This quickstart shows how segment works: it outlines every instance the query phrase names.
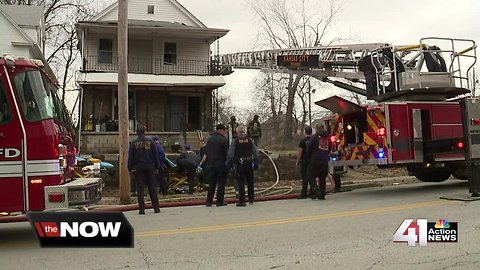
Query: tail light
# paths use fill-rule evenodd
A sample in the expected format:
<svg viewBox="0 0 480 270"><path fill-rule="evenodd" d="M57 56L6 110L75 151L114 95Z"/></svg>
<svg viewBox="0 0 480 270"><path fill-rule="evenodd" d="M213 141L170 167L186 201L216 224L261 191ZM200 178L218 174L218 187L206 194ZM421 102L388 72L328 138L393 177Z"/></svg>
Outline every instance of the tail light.
<svg viewBox="0 0 480 270"><path fill-rule="evenodd" d="M459 141L458 143L457 141L456 147L459 149L463 149L464 145L465 144L461 141Z"/></svg>
<svg viewBox="0 0 480 270"><path fill-rule="evenodd" d="M473 126L474 125L477 126L475 125L480 125L480 118L475 118L471 120Z"/></svg>
<svg viewBox="0 0 480 270"><path fill-rule="evenodd" d="M53 203L57 203L64 202L65 200L65 194L63 193L51 193L50 195L49 193L48 199L49 197L49 202Z"/></svg>

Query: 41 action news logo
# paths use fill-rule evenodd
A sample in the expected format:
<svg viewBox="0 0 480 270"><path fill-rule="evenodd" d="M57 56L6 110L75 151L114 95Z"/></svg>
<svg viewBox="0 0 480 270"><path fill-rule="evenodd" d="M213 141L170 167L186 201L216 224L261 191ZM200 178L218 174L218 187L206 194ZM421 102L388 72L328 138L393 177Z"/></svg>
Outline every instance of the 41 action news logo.
<svg viewBox="0 0 480 270"><path fill-rule="evenodd" d="M435 222L427 222L427 219L405 219L396 231L393 238L394 242L407 242L407 246L414 246L418 243L419 246L427 246L427 242L443 242L454 243L458 242L458 226L457 222L449 222L445 219L441 219Z"/></svg>
<svg viewBox="0 0 480 270"><path fill-rule="evenodd" d="M42 247L133 247L133 229L128 221L122 213L100 212L64 212L50 213L46 212L32 213L27 214L31 224L39 240Z"/></svg>

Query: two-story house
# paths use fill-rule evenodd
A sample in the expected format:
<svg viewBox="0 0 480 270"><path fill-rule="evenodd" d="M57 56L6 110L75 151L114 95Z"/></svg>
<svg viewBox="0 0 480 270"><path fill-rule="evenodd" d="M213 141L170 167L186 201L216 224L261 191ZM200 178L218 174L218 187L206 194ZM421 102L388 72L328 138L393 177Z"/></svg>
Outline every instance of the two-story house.
<svg viewBox="0 0 480 270"><path fill-rule="evenodd" d="M129 98L128 103L130 126L132 132L138 123L145 124L151 134L162 132L165 137L167 132L181 134L198 130L210 130L213 125L212 112L212 91L226 84L211 63L211 44L226 34L229 30L208 28L176 0L136 0L128 2L128 64ZM118 145L111 138L117 133L115 122L118 118L117 107L117 72L118 68L117 41L118 3L114 3L89 21L80 21L76 25L83 62L82 68L76 80L83 92L81 110L82 126L82 151L93 153L118 151ZM97 139L104 134L105 140Z"/></svg>

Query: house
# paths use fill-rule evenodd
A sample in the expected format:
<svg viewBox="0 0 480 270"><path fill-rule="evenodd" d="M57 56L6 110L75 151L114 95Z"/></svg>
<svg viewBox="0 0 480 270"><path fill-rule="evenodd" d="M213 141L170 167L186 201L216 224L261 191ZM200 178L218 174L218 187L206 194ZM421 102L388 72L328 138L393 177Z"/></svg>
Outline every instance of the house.
<svg viewBox="0 0 480 270"><path fill-rule="evenodd" d="M2 36L0 40L0 54L9 54L15 57L24 58L37 59L42 60L45 66L46 70L52 78L56 78L49 66L44 56L46 34L45 33L44 9L40 6L14 5L0 5L0 32Z"/></svg>
<svg viewBox="0 0 480 270"><path fill-rule="evenodd" d="M138 123L145 124L150 134L159 134L164 138L169 137L171 142L178 141L189 143L189 138L198 140L196 130L210 130L214 123L212 115L212 91L224 85L224 80L211 61L212 57L211 44L226 34L229 30L208 28L176 0L136 0L128 2L128 73L129 89L128 95L129 119L129 127L132 132ZM76 24L83 64L76 81L82 89L81 121L82 133L82 151L92 153L101 152L105 153L118 151L116 119L118 121L117 80L118 61L117 52L117 41L118 3L114 3L89 21L81 21Z"/></svg>

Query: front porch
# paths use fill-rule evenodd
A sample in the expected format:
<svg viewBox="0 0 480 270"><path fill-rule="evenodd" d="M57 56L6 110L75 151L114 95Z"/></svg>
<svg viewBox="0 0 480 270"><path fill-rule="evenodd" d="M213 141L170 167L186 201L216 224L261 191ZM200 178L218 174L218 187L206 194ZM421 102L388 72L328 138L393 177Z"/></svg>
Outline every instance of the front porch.
<svg viewBox="0 0 480 270"><path fill-rule="evenodd" d="M204 86L182 86L174 87L144 86L138 85L129 87L128 99L129 115L129 126L130 130L135 131L137 124L141 124L146 125L149 132L179 132L201 130L211 130L213 126L212 109L212 88ZM91 132L97 132L118 131L118 116L117 85L85 85L82 90L82 110L81 114L82 118L82 131Z"/></svg>

